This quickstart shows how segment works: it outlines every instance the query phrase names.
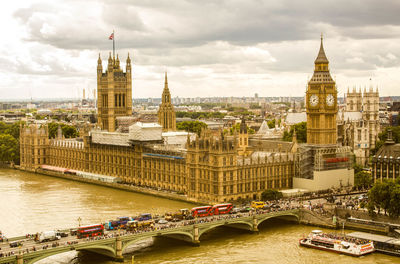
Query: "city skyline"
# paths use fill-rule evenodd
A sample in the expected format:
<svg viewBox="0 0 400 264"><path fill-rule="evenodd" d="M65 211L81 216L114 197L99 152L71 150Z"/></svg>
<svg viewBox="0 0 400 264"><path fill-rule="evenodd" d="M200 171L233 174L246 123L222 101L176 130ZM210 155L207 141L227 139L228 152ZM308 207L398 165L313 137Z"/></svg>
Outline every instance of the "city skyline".
<svg viewBox="0 0 400 264"><path fill-rule="evenodd" d="M381 96L398 96L396 88L399 81L400 29L397 15L400 5L394 1L365 1L358 3L335 1L335 7L326 2L318 3L304 1L295 4L282 1L241 2L201 2L161 1L155 4L144 1L114 3L110 1L90 1L83 3L79 1L14 1L0 11L2 22L6 24L1 41L0 66L0 99L57 98L63 97L80 98L84 88L88 94L96 88L96 61L100 52L104 67L113 45L108 36L115 30L116 50L124 68L127 54L131 54L133 69L133 98L159 97L163 88L164 71L168 70L169 84L172 97L220 97L224 96L249 97L257 93L260 97L281 96L304 96L307 83L312 74L313 64L318 52L321 32L323 32L325 51L330 62L330 69L338 87L339 97L350 88L378 87Z"/></svg>

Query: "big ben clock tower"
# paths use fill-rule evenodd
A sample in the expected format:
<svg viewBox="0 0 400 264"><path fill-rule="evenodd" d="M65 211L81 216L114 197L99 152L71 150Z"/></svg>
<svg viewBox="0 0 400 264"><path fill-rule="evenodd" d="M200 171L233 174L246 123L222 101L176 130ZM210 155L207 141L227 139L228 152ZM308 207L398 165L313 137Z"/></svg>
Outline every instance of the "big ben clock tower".
<svg viewBox="0 0 400 264"><path fill-rule="evenodd" d="M323 46L323 40L321 35L321 43L319 52L315 62L314 74L308 83L306 94L307 131L307 144L314 144L322 145L327 144L336 144L337 138L336 116L338 111L337 102L337 92L335 83L330 74L329 69L329 62L325 54Z"/></svg>

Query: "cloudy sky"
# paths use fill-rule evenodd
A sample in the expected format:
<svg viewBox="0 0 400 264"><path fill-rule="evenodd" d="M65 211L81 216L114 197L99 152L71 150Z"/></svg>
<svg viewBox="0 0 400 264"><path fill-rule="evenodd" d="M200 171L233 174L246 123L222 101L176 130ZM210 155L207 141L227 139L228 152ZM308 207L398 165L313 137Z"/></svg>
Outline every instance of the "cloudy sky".
<svg viewBox="0 0 400 264"><path fill-rule="evenodd" d="M307 82L312 74L314 61L319 49L321 32L323 32L325 51L330 62L331 74L336 80L340 96L350 87L378 86L381 95L400 95L400 0L334 0L330 1L250 0L203 0L199 1L179 0L152 1L148 0L86 1L22 1L15 0L2 3L0 14L1 31L0 46L0 99L55 98L69 98L82 96L82 89L89 91L96 89L96 75L97 57L100 52L105 68L108 55L112 48L112 41L108 40L110 33L115 30L116 48L124 65L129 51L134 65L133 98L158 97L162 94L164 70L168 71L170 89L173 97L252 96L257 93L261 96L303 96Z"/></svg>

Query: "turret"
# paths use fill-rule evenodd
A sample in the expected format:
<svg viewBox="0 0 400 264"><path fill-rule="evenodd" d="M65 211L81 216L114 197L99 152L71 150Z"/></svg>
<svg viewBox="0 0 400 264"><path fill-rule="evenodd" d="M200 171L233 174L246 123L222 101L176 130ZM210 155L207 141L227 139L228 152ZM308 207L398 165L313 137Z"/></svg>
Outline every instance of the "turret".
<svg viewBox="0 0 400 264"><path fill-rule="evenodd" d="M117 60L116 58L115 68L118 69L120 68L120 62L118 54L117 55Z"/></svg>
<svg viewBox="0 0 400 264"><path fill-rule="evenodd" d="M100 78L102 73L103 68L102 67L102 61L100 56L100 52L99 55L98 59L97 72L97 77Z"/></svg>
<svg viewBox="0 0 400 264"><path fill-rule="evenodd" d="M129 73L130 75L131 71L131 60L128 52L128 56L126 62L126 70L127 74Z"/></svg>

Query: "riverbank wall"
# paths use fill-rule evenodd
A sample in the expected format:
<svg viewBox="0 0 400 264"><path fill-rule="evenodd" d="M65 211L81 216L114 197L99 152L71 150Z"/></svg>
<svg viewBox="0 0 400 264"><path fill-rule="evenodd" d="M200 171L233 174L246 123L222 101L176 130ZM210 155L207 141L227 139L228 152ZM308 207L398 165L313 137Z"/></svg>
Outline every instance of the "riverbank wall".
<svg viewBox="0 0 400 264"><path fill-rule="evenodd" d="M195 205L201 205L205 203L189 199L186 195L181 195L176 193L160 191L148 188L141 187L130 185L116 183L112 183L104 182L96 180L83 178L75 175L70 174L66 174L44 170L42 169L37 169L34 171L29 171L19 168L19 166L13 167L18 170L46 175L47 176L60 178L84 183L97 185L110 188L131 192L132 192L159 197L167 199L191 203Z"/></svg>

